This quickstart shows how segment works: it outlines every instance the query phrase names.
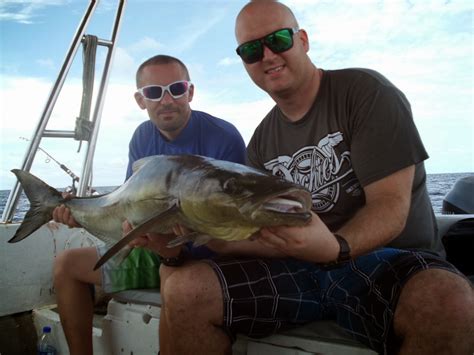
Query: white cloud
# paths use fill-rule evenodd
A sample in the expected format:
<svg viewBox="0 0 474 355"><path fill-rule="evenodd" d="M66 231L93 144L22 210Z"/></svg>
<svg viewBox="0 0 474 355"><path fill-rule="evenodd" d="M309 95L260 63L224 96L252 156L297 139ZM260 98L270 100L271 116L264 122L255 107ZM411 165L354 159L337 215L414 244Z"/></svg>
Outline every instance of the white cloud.
<svg viewBox="0 0 474 355"><path fill-rule="evenodd" d="M473 59L472 1L429 1L417 2L397 1L339 1L335 2L294 0L286 2L292 7L301 27L307 30L310 40L310 55L316 65L326 69L336 69L350 67L364 67L374 69L382 73L406 94L411 103L415 120L425 145L431 157L426 164L429 172L442 172L449 167L449 171L474 171L472 146L474 141L474 93L472 84L474 80ZM463 151L462 157L457 153Z"/></svg>
<svg viewBox="0 0 474 355"><path fill-rule="evenodd" d="M25 24L32 24L39 14L43 8L50 6L60 6L65 5L71 1L67 0L2 0L0 3L0 21L10 21L17 22Z"/></svg>
<svg viewBox="0 0 474 355"><path fill-rule="evenodd" d="M15 177L8 171L13 168L19 168L23 161L26 150L29 144L19 137L31 138L37 126L47 98L52 88L52 83L38 78L2 77L0 92L1 106L0 114L1 118L1 142L0 177L2 188L13 184ZM72 81L64 87L63 92L58 98L56 107L51 114L47 129L53 129L70 130L74 129L75 118L79 111L79 103L69 99L72 97L79 98L82 88L77 82ZM43 140L41 146L61 161L66 163L72 157L67 157L59 153L66 151L64 139L56 139L55 142L51 138ZM38 151L38 158L34 166L40 169L54 165L50 163L46 165L45 160L46 156ZM71 168L77 171L78 167L70 161ZM74 152L76 148L71 148L70 152Z"/></svg>
<svg viewBox="0 0 474 355"><path fill-rule="evenodd" d="M164 46L163 44L150 37L147 36L142 38L133 44L129 49L132 52L149 52L147 51L156 52L161 51Z"/></svg>
<svg viewBox="0 0 474 355"><path fill-rule="evenodd" d="M1 108L0 113L1 136L0 151L0 176L1 188L10 188L14 182L14 176L8 170L20 167L29 144L19 137L31 138L36 128L52 85L49 81L37 78L3 77L1 82L0 93ZM128 151L128 142L137 124L148 117L140 111L133 98L134 85L112 83L107 90L103 111L95 164L102 170L107 172L103 174L109 177L112 171L113 183L119 184L123 181ZM74 130L75 120L79 112L82 89L82 82L70 80L64 85L48 124L47 129ZM71 139L44 138L40 146L60 162L67 166L79 176L83 158L87 145L84 143L80 153L76 153L79 143ZM60 170L54 162L45 163L46 157L42 152L38 152L32 171L38 174L46 181L54 186L66 186L70 183L69 177ZM103 175L95 173L96 178Z"/></svg>
<svg viewBox="0 0 474 355"><path fill-rule="evenodd" d="M253 100L248 98L242 101L224 100L225 95L221 95L217 92L206 91L202 89L196 95L192 103L192 107L197 110L201 110L226 120L230 122L236 126L243 137L247 145L255 129L262 119L274 105L273 100L267 97Z"/></svg>
<svg viewBox="0 0 474 355"><path fill-rule="evenodd" d="M0 113L2 117L1 124L3 133L5 129L15 129L19 127L23 129L31 125L32 120L39 118L41 108L44 104L47 96L51 89L51 83L38 78L8 77L1 77L1 91L0 96L2 103L2 107ZM26 101L29 105L24 105Z"/></svg>
<svg viewBox="0 0 474 355"><path fill-rule="evenodd" d="M131 55L130 51L122 47L118 46L115 48L115 52L111 69L110 77L115 80L120 81L124 83L134 83L135 77L135 72L138 66L137 62L135 57Z"/></svg>
<svg viewBox="0 0 474 355"><path fill-rule="evenodd" d="M229 66L239 64L241 64L241 60L240 57L227 57L222 59L218 62L218 66Z"/></svg>

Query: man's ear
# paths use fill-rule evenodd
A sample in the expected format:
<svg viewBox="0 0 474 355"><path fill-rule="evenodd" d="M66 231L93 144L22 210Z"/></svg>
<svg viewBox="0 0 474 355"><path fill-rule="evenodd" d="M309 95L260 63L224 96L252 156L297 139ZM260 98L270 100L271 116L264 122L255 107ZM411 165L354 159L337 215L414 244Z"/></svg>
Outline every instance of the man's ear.
<svg viewBox="0 0 474 355"><path fill-rule="evenodd" d="M188 91L188 102L191 102L193 98L194 92L194 86L192 83Z"/></svg>
<svg viewBox="0 0 474 355"><path fill-rule="evenodd" d="M142 110L146 109L145 100L141 94L137 92L135 92L134 96L136 101L138 105Z"/></svg>
<svg viewBox="0 0 474 355"><path fill-rule="evenodd" d="M297 34L298 34L300 39L301 39L303 46L305 50L305 52L308 52L310 47L309 42L308 36L306 31L304 29L300 29Z"/></svg>

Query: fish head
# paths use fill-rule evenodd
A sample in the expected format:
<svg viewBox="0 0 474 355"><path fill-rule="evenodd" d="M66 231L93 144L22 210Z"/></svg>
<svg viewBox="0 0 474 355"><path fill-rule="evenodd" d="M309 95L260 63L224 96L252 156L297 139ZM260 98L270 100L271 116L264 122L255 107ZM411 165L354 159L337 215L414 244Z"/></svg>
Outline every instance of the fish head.
<svg viewBox="0 0 474 355"><path fill-rule="evenodd" d="M199 225L224 225L228 227L249 226L259 228L267 226L286 225L302 225L308 222L311 217L311 209L312 201L310 192L302 186L250 167L232 163L219 161L213 163L214 165L193 187L193 191L180 199L182 212L195 221L199 221Z"/></svg>
<svg viewBox="0 0 474 355"><path fill-rule="evenodd" d="M282 225L294 226L295 225L302 225L308 222L311 217L311 212L312 200L310 192L302 186L269 174L256 175L252 175L247 181L240 182L232 179L225 184L230 185L236 184L236 189L239 190L243 186L246 190L247 196L238 201L239 212L249 221L253 224L260 227ZM228 187L226 188L231 190L235 187Z"/></svg>

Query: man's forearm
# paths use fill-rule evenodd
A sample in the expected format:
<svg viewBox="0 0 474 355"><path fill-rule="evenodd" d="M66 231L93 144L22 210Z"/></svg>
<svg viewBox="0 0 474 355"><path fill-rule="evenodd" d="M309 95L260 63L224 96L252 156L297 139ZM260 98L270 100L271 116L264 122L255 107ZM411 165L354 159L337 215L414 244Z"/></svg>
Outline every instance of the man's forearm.
<svg viewBox="0 0 474 355"><path fill-rule="evenodd" d="M386 245L400 234L404 229L410 208L411 196L415 167L412 165L398 171L386 177L364 187L366 199L366 204L341 228L337 232L345 238L351 247L351 255L356 256L364 254L368 252Z"/></svg>
<svg viewBox="0 0 474 355"><path fill-rule="evenodd" d="M407 216L409 207L404 199L396 197L385 198L372 202L361 209L341 228L336 232L345 238L351 247L351 253L352 257L364 254L370 251L386 245L400 234L405 226Z"/></svg>

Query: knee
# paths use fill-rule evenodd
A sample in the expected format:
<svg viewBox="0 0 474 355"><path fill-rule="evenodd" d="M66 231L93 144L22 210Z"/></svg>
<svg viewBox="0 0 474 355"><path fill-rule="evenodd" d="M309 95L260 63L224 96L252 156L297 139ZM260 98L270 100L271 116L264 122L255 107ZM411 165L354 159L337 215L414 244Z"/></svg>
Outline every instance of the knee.
<svg viewBox="0 0 474 355"><path fill-rule="evenodd" d="M470 284L465 285L460 282L457 286L447 290L445 297L439 299L440 303L439 304L440 311L443 319L450 319L453 324L469 325L474 328L474 290Z"/></svg>
<svg viewBox="0 0 474 355"><path fill-rule="evenodd" d="M464 324L474 324L474 295L472 287L466 280L452 273L441 270L432 270L418 274L412 278L403 289L395 315L395 323L404 327L417 328L422 324L426 325L427 319L432 324L445 325L441 328L447 329Z"/></svg>
<svg viewBox="0 0 474 355"><path fill-rule="evenodd" d="M70 271L74 266L70 259L72 259L71 254L71 250L66 250L56 256L53 266L53 275L54 283L55 287L60 286L63 281L70 276Z"/></svg>
<svg viewBox="0 0 474 355"><path fill-rule="evenodd" d="M69 251L67 250L66 250L56 256L54 260L53 267L53 272L54 280L61 279L62 275L64 275L65 271L67 268L66 266L68 262L68 258L67 255Z"/></svg>
<svg viewBox="0 0 474 355"><path fill-rule="evenodd" d="M217 299L221 299L220 294L220 290L217 279L213 271L207 264L201 263L196 263L188 266L184 266L176 269L169 273L166 271L161 271L160 274L166 276L162 281L161 288L161 294L163 298L163 303L168 311L176 311L193 309L193 312L203 307L207 307Z"/></svg>
<svg viewBox="0 0 474 355"><path fill-rule="evenodd" d="M452 285L457 287L453 287L449 289L442 290L436 289L437 293L433 295L432 309L428 314L433 320L445 325L445 329L453 328L451 327L462 325L474 325L474 311L473 292L470 287L461 287L461 285Z"/></svg>

